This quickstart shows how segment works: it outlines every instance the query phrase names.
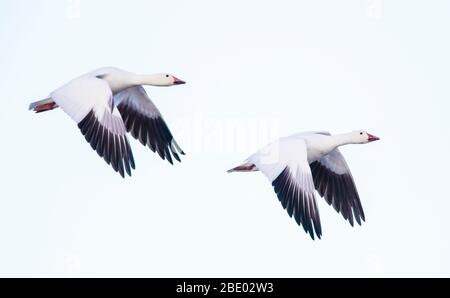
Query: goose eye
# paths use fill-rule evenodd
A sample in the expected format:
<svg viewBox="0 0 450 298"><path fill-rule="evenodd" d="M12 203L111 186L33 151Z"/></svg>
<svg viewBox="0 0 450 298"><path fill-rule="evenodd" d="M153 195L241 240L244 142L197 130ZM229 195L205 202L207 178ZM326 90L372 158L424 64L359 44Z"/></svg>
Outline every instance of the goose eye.
<svg viewBox="0 0 450 298"><path fill-rule="evenodd" d="M167 79L169 76L167 73L166 75Z"/></svg>
<svg viewBox="0 0 450 298"><path fill-rule="evenodd" d="M363 132L360 132L360 135L363 135Z"/></svg>

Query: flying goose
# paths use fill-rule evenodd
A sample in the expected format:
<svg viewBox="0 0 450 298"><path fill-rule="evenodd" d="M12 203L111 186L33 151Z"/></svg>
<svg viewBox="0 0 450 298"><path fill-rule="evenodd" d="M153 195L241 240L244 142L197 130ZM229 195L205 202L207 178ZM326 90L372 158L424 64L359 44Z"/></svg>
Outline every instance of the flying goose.
<svg viewBox="0 0 450 298"><path fill-rule="evenodd" d="M156 152L164 159L173 164L172 156L180 162L179 154L185 155L174 139L160 112L148 96L142 85L161 86L169 86L185 84L185 82L169 74L164 73L148 75L141 75L135 74L111 67L107 67L95 70L76 78L52 92L48 98L30 104L29 109L39 113L55 109L59 107L75 121L87 141L95 151L123 177L125 177L125 171L131 177L131 169L135 169L135 164L132 152L127 136L128 131L145 146L149 146L152 151Z"/></svg>
<svg viewBox="0 0 450 298"><path fill-rule="evenodd" d="M320 240L322 231L317 204L315 198L315 190L339 213L353 226L355 220L361 226L361 220L366 221L358 193L349 168L344 157L337 147L348 144L366 144L380 139L362 130L358 130L350 133L334 135L324 131L307 132L295 134L291 136L282 138L268 145L248 158L244 163L227 172L246 172L261 171L270 181L283 207L310 236L314 241L314 232Z"/></svg>

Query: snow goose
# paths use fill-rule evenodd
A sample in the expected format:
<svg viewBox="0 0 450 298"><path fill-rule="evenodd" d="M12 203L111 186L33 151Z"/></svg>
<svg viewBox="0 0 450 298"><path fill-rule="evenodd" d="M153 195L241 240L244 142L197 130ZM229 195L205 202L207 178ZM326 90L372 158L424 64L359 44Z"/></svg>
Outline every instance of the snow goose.
<svg viewBox="0 0 450 298"><path fill-rule="evenodd" d="M38 113L51 110L60 107L75 121L87 141L95 151L123 177L125 177L125 171L131 177L131 169L135 169L135 164L131 148L127 138L127 131L145 146L149 146L151 150L158 153L162 159L166 159L172 164L172 156L180 162L179 154L185 155L174 139L160 112L148 96L142 85L161 86L170 86L184 84L185 82L169 74L138 75L115 68L108 67L95 70L76 78L52 92L48 98L30 104L29 109Z"/></svg>
<svg viewBox="0 0 450 298"><path fill-rule="evenodd" d="M353 226L355 217L356 222L361 226L361 220L366 221L358 193L349 168L338 147L348 144L364 144L380 139L362 130L359 130L345 134L333 135L323 131L299 133L291 136L282 138L268 145L248 158L243 164L228 171L229 172L246 172L261 171L271 182L275 192L283 207L310 236L314 241L314 232L320 240L322 233L318 207L315 198L315 190L339 213Z"/></svg>

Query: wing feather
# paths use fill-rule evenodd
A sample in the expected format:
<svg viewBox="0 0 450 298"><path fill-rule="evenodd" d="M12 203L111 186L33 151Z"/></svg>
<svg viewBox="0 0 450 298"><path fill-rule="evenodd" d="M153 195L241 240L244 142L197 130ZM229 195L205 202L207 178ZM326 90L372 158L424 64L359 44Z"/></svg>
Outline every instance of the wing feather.
<svg viewBox="0 0 450 298"><path fill-rule="evenodd" d="M173 165L172 157L181 162L179 155L184 155L184 152L180 149L162 116L158 109L150 99L142 86L136 86L124 90L116 94L114 98L120 112L125 120L126 131L131 132L133 137L140 141L144 146L148 146L152 151L157 153L163 160L166 160Z"/></svg>
<svg viewBox="0 0 450 298"><path fill-rule="evenodd" d="M305 232L309 234L313 240L317 236L320 240L322 233L319 212L315 199L313 180L312 173L307 161L307 153L305 141L301 139L284 139L269 145L249 158L249 162L253 163L271 182L275 192L282 206L287 212L289 216L294 218L298 225L302 226Z"/></svg>
<svg viewBox="0 0 450 298"><path fill-rule="evenodd" d="M74 80L54 91L51 95L52 99L75 121L86 140L97 154L104 159L106 163L111 165L115 171L124 177L126 173L131 176L131 168L134 168L134 162L131 149L126 136L126 129L121 116L117 108L112 105L113 99L111 90L106 82L98 78L85 76Z"/></svg>
<svg viewBox="0 0 450 298"><path fill-rule="evenodd" d="M329 205L332 205L337 212L342 214L345 220L348 220L351 225L354 226L354 219L361 226L361 220L365 222L365 217L357 189L349 168L343 156L337 148L330 153L321 159L310 164L310 165L315 187L320 195L322 196Z"/></svg>

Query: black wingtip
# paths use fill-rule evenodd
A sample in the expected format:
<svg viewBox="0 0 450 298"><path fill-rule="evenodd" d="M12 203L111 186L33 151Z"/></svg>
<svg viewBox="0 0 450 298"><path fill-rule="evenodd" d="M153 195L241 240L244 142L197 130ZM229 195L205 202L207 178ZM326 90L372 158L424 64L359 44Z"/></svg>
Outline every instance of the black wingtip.
<svg viewBox="0 0 450 298"><path fill-rule="evenodd" d="M358 225L361 226L362 226L362 222L365 222L365 218L363 217L359 218L357 218Z"/></svg>
<svg viewBox="0 0 450 298"><path fill-rule="evenodd" d="M353 222L356 221L360 227L365 220L364 213L356 186L350 173L338 174L332 171L320 161L314 161L310 166L313 176L313 178L316 189L320 196L324 197L326 202L334 208L336 212L340 213L343 217L353 227L357 225Z"/></svg>
<svg viewBox="0 0 450 298"><path fill-rule="evenodd" d="M297 224L302 227L306 234L310 234L309 235L313 241L316 235L318 239L321 239L321 230L320 219L318 209L313 196L304 193L299 189L292 187L292 178L289 171L289 168L286 167L272 183L272 184L280 202L290 217L294 217Z"/></svg>
<svg viewBox="0 0 450 298"><path fill-rule="evenodd" d="M134 161L131 149L125 136L118 136L109 131L97 118L92 109L78 125L87 142L91 145L92 149L97 152L98 155L103 158L108 165L111 165L114 171L119 173L122 178L125 178L127 173L131 178L131 172L130 165L134 170Z"/></svg>
<svg viewBox="0 0 450 298"><path fill-rule="evenodd" d="M172 151L171 151L173 156L177 161L181 163L181 160L177 153L176 153Z"/></svg>
<svg viewBox="0 0 450 298"><path fill-rule="evenodd" d="M117 106L124 120L125 125L128 132L131 132L132 136L140 141L144 146L148 146L151 150L159 155L161 159L166 160L172 165L174 164L173 158L174 159L181 163L180 155L186 155L184 151L180 149L166 123L160 115L154 118L142 114L131 106L124 101ZM130 164L133 168L133 160L131 159Z"/></svg>
<svg viewBox="0 0 450 298"><path fill-rule="evenodd" d="M310 230L306 231L305 232L310 235L310 236L313 241L320 240L321 240L322 236L322 233L320 231L316 230L313 231L311 228ZM316 238L317 236L317 240Z"/></svg>

